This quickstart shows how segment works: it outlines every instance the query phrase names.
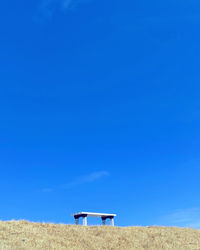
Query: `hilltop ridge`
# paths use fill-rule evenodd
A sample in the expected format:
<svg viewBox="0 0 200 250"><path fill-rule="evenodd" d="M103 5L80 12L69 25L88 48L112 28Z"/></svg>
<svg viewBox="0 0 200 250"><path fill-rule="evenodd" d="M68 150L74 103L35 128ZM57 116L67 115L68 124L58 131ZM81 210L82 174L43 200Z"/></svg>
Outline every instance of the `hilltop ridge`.
<svg viewBox="0 0 200 250"><path fill-rule="evenodd" d="M188 249L200 249L200 230L186 228L166 227L127 227L89 226L89 227L69 225L59 224L33 223L26 221L9 221L5 222L0 222L0 249L12 250L27 249L31 250L52 249L61 250L68 249L72 250L105 249L153 249L151 250L160 249L172 249L176 250L181 249L181 250Z"/></svg>

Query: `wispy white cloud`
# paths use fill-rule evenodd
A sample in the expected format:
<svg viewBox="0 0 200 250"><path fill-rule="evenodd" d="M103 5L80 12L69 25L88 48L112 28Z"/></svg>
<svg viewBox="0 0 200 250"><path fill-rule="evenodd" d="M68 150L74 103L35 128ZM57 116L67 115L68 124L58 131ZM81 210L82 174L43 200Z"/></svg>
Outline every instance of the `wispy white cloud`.
<svg viewBox="0 0 200 250"><path fill-rule="evenodd" d="M72 3L72 0L63 0L62 3L62 7L65 9L69 8Z"/></svg>
<svg viewBox="0 0 200 250"><path fill-rule="evenodd" d="M51 188L44 188L43 187L42 192L47 193L52 192L54 190Z"/></svg>
<svg viewBox="0 0 200 250"><path fill-rule="evenodd" d="M107 177L110 175L107 171L97 171L99 172L94 172L87 175L79 176L77 177L73 180L72 181L60 186L58 186L54 188L45 188L41 191L44 192L46 192L44 193L55 191L61 189L69 189L88 183L92 183L96 181L97 181L102 178Z"/></svg>
<svg viewBox="0 0 200 250"><path fill-rule="evenodd" d="M39 9L40 14L47 18L51 18L56 11L64 11L68 10L73 9L78 6L82 3L84 3L89 1L91 0L42 0L40 4Z"/></svg>
<svg viewBox="0 0 200 250"><path fill-rule="evenodd" d="M76 179L71 182L68 183L62 186L62 188L67 189L75 187L83 184L88 183L94 182L104 177L109 176L109 173L106 171L98 171L100 172L95 172L88 175L85 175L77 177Z"/></svg>
<svg viewBox="0 0 200 250"><path fill-rule="evenodd" d="M189 227L196 228L200 229L200 207L195 207L197 208L180 209L176 210L169 214L159 219L159 224L161 224L167 226L172 226Z"/></svg>

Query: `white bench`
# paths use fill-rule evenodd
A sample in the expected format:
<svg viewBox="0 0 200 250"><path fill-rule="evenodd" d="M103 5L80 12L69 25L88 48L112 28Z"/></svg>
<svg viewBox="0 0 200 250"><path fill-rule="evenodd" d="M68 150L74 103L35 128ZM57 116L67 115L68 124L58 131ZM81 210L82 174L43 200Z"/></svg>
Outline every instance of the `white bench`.
<svg viewBox="0 0 200 250"><path fill-rule="evenodd" d="M98 213L84 212L83 212L78 212L80 213L76 213L71 216L74 216L75 220L75 224L78 225L79 223L79 218L83 218L83 225L86 226L87 226L87 217L100 217L102 220L102 225L106 225L106 219L110 219L110 225L113 226L114 226L114 216L115 218L116 214Z"/></svg>

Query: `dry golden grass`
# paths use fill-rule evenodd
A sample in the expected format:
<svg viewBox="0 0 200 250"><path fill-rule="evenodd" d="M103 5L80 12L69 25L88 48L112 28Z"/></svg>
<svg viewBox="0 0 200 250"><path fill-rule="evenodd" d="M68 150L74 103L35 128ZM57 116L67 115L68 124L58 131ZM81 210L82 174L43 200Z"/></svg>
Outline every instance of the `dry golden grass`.
<svg viewBox="0 0 200 250"><path fill-rule="evenodd" d="M128 227L124 228L120 227L96 227L92 226L88 227L68 225L62 225L39 223L32 223L25 221L10 221L8 222L0 222L0 250L20 250L24 249L31 250L37 250L47 249L62 250L66 249L75 250L85 250L108 249L112 250L123 249L121 250L130 249L146 249L159 250L163 249L178 250L190 250L188 249L200 250L200 230L168 227Z"/></svg>

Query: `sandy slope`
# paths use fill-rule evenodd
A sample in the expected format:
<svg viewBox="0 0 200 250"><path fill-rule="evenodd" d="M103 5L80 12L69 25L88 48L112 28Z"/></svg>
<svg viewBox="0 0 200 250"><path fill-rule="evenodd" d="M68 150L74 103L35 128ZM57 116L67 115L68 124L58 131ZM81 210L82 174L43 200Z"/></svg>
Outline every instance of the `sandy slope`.
<svg viewBox="0 0 200 250"><path fill-rule="evenodd" d="M98 249L145 249L167 249L186 250L191 249L200 250L200 230L178 228L156 227L130 227L124 228L114 227L89 227L66 225L60 225L40 223L32 223L24 221L10 221L8 222L0 222L0 250L14 250L25 249L29 250L53 249L57 250L62 249L85 249L89 250Z"/></svg>

